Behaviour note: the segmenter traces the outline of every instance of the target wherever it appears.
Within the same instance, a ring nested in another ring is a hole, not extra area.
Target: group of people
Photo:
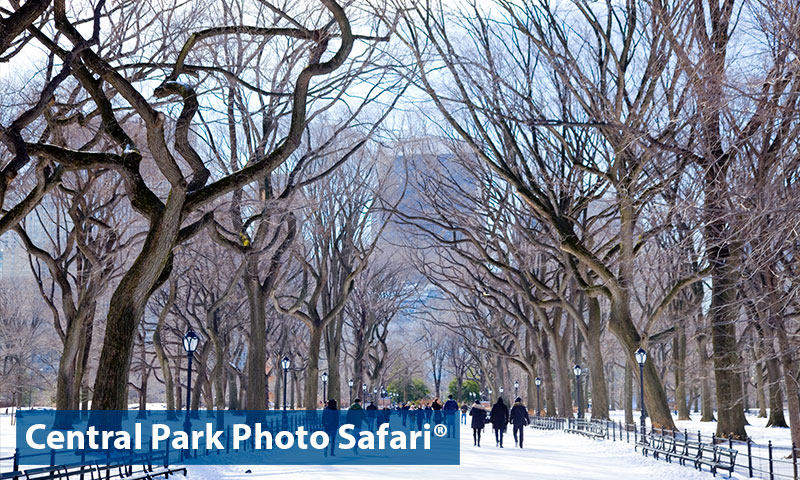
[[[469,413],[472,418],[471,423],[473,434],[474,446],[480,447],[481,435],[487,423],[491,423],[495,434],[496,446],[503,448],[503,438],[509,423],[513,426],[513,435],[515,443],[515,447],[523,448],[524,431],[524,427],[530,423],[527,407],[523,405],[521,397],[517,397],[513,405],[510,410],[501,396],[492,407],[490,411],[485,410],[479,400],[476,400]]]
[[[480,447],[481,435],[487,424],[491,424],[495,434],[496,446],[503,448],[503,440],[508,424],[512,424],[515,446],[523,447],[524,427],[530,423],[527,407],[523,405],[521,397],[517,397],[511,408],[506,405],[501,396],[488,412],[477,399],[470,410],[465,404],[460,407],[450,394],[448,400],[443,403],[437,398],[430,402],[405,403],[397,407],[402,419],[402,425],[406,426],[409,419],[416,424],[418,430],[422,430],[424,424],[440,424],[444,421],[448,427],[446,435],[455,437],[455,419],[457,412],[461,409],[462,422],[466,424],[467,410],[471,419],[471,425],[473,433],[474,446]],[[380,410],[372,401],[366,408],[362,407],[361,400],[357,397],[347,410],[345,421],[356,426],[357,431],[362,427],[371,430],[389,422],[392,410],[387,406]],[[325,406],[322,417],[323,427],[331,439],[330,455],[335,455],[334,441],[339,423],[337,400],[330,399]]]

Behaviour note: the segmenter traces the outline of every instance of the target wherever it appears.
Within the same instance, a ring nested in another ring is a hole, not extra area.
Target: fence
[[[738,451],[735,462],[734,471],[742,475],[765,480],[800,480],[798,476],[798,458],[800,451],[793,443],[791,447],[774,445],[770,439],[766,442],[742,441],[702,434],[700,431],[694,432],[644,427],[645,434],[651,438],[669,436],[679,441],[689,440],[708,445],[723,445]],[[594,419],[582,425],[594,425],[605,429],[604,438],[613,441],[621,441],[639,445],[643,427],[632,424],[626,424],[609,420]],[[578,421],[570,418],[550,417],[533,417],[531,424],[532,428],[573,432],[580,430]]]

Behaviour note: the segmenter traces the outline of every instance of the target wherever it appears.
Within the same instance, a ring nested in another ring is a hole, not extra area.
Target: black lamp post
[[[541,416],[540,401],[540,387],[542,382],[541,378],[537,376],[534,381],[537,389],[537,416]]]
[[[502,396],[504,392],[504,388],[505,387],[501,386],[499,388],[499,397],[503,397]]]
[[[284,374],[284,382],[283,387],[284,385],[283,398],[283,409],[285,413],[287,409],[287,401],[288,379],[288,373],[291,363],[291,362],[288,356],[286,356],[282,359],[281,364]]]
[[[491,404],[493,399],[492,396],[493,391],[492,388],[488,388],[488,399]]]
[[[363,394],[362,399],[362,405],[366,402],[367,396],[367,385],[368,384],[364,383],[362,385],[362,390]]]
[[[371,398],[371,399],[373,403],[376,401],[376,397],[377,395],[378,389],[374,387],[372,392],[373,394]]]
[[[640,374],[640,392],[641,414],[640,422],[642,434],[644,436],[646,432],[646,427],[645,420],[647,414],[644,399],[643,370],[645,364],[647,359],[647,352],[641,348],[638,348],[634,354],[635,358],[639,366]]]
[[[183,338],[183,347],[187,353],[188,361],[187,390],[186,411],[184,426],[184,429],[188,434],[191,429],[190,413],[191,399],[191,382],[193,358],[194,353],[197,349],[199,342],[199,337],[190,329]]]
[[[514,382],[515,394],[515,398],[518,397],[518,392],[519,384],[518,380],[515,380]]]
[[[353,400],[352,395],[352,390],[354,383],[353,379],[351,377],[348,381],[349,391],[349,402],[351,405]]]
[[[573,368],[576,380],[576,396],[578,408],[577,418],[583,418],[582,406],[581,385],[580,377],[582,368],[577,363]]]
[[[324,371],[321,377],[323,384],[323,403],[327,403],[327,396],[326,389],[328,378],[328,373]]]

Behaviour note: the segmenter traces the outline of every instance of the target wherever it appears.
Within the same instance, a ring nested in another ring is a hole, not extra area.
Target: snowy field
[[[564,433],[526,429],[525,449],[515,448],[510,430],[506,435],[503,450],[496,447],[489,426],[484,433],[481,449],[472,446],[471,429],[461,428],[461,464],[457,466],[352,466],[344,464],[317,466],[191,466],[187,478],[192,480],[285,479],[336,479],[380,480],[401,479],[406,480],[417,476],[441,479],[490,479],[500,477],[550,479],[578,479],[619,480],[648,478],[671,479],[711,479],[711,474],[643,457],[633,451],[632,445],[607,441],[595,441]],[[0,415],[0,457],[12,455],[15,445],[15,427],[11,425],[10,416]],[[11,464],[3,461],[0,472],[8,470]]]

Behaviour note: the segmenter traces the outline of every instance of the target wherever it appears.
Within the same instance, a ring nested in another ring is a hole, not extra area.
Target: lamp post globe
[[[647,416],[644,397],[643,370],[647,360],[647,353],[643,348],[638,348],[634,353],[635,359],[639,366],[640,380],[640,398],[639,396],[641,414],[640,419],[640,426],[643,436],[646,434],[646,416]]]
[[[352,404],[352,399],[353,401],[352,394],[352,390],[354,383],[354,381],[351,377],[348,381],[349,391],[349,403]]]
[[[323,384],[323,403],[327,403],[327,396],[326,389],[328,378],[328,374],[327,372],[323,372],[321,376],[321,377]]]
[[[291,365],[291,361],[288,356],[284,356],[284,357],[281,361],[281,365],[284,373],[283,392],[283,407],[284,413],[287,409],[287,401],[288,379],[288,371]]]
[[[581,385],[580,377],[582,370],[581,366],[577,364],[573,367],[573,371],[575,375],[576,383],[576,397],[578,408],[577,418],[583,418],[582,406]]]

